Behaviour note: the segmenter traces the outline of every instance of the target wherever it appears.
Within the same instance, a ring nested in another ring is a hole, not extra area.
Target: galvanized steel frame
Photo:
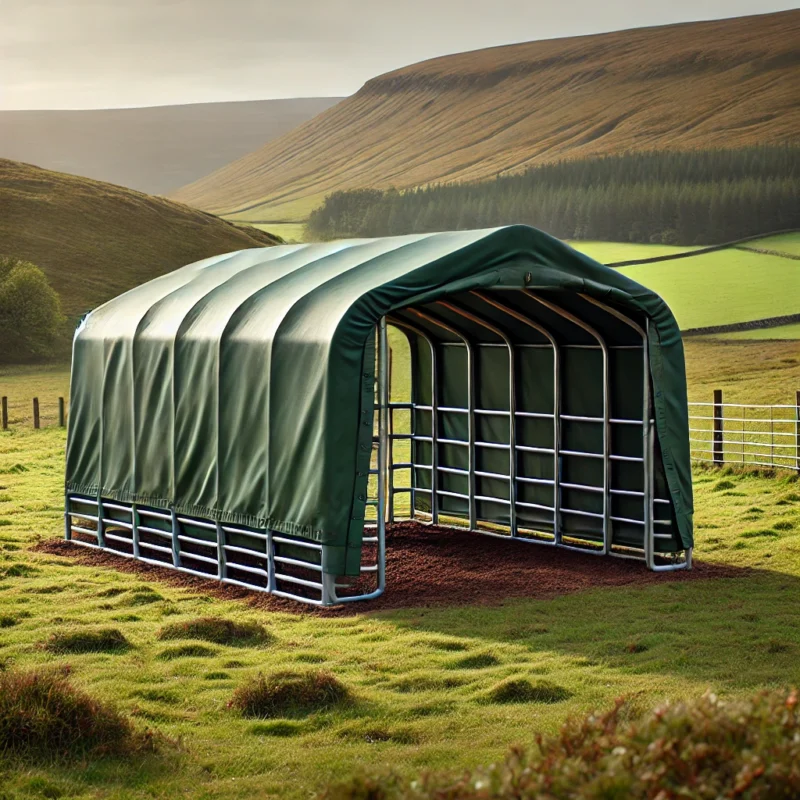
[[[377,484],[375,496],[367,498],[367,505],[376,509],[374,525],[366,523],[362,543],[375,546],[374,562],[361,564],[361,575],[375,575],[374,589],[360,592],[326,571],[326,546],[266,529],[258,530],[179,514],[174,511],[92,497],[67,494],[65,505],[65,538],[78,544],[195,576],[320,606],[374,599],[386,590],[386,522],[395,520],[395,495],[408,491],[411,497],[411,517],[418,520],[417,494],[430,493],[430,525],[442,523],[439,496],[449,494],[468,500],[468,528],[486,535],[583,552],[644,560],[651,571],[691,568],[691,548],[668,563],[658,563],[654,540],[672,534],[656,532],[655,526],[670,524],[655,517],[654,506],[671,502],[654,496],[653,459],[655,436],[648,359],[648,330],[612,307],[586,295],[580,297],[630,327],[642,338],[644,380],[642,421],[611,419],[610,401],[609,347],[600,332],[583,320],[532,290],[522,290],[525,296],[593,337],[602,354],[603,408],[602,417],[571,417],[562,413],[561,349],[576,345],[560,344],[551,329],[501,301],[504,292],[474,291],[470,294],[496,311],[535,330],[547,340],[547,345],[518,345],[501,325],[450,299],[437,301],[440,307],[499,338],[509,354],[509,411],[475,407],[475,341],[455,324],[425,309],[410,307],[403,310],[457,338],[467,351],[467,408],[445,408],[439,402],[437,343],[423,328],[395,315],[382,318],[377,327],[377,431],[372,440],[377,447],[377,464],[369,469]],[[390,324],[419,337],[429,346],[431,358],[431,406],[413,402],[393,403],[390,396],[390,356],[387,328]],[[553,412],[520,412],[517,403],[517,349],[538,346],[553,348]],[[444,471],[464,474],[465,470],[440,466],[438,450],[441,443],[468,447],[467,495],[440,490],[438,475]],[[603,424],[602,454],[562,449],[562,423],[568,420]],[[603,487],[564,483],[561,478],[561,458],[565,456],[603,458]],[[528,416],[553,419],[553,448],[528,447],[518,442],[517,419]],[[612,424],[641,424],[644,456],[640,459],[612,453]],[[611,489],[611,462],[616,459],[643,462],[644,492]],[[563,514],[602,516],[602,544],[563,533]],[[509,444],[476,441],[476,415],[509,416]],[[553,478],[519,476],[517,454],[526,450],[553,455]],[[479,526],[477,501],[509,504],[509,533],[502,533]],[[603,493],[603,515],[562,507],[563,488]],[[476,449],[483,446],[509,450],[509,475],[482,472],[476,468]],[[525,506],[552,512],[552,539],[546,531],[520,532],[517,508]],[[439,413],[465,413],[469,419],[467,441],[442,439],[439,433]],[[612,527],[614,521],[644,525],[643,549],[614,547]],[[615,493],[642,496],[643,520],[613,517],[610,498]],[[553,486],[553,507],[519,501],[517,485],[526,481]],[[476,494],[477,477],[508,479],[509,499]],[[399,409],[410,410],[410,432],[394,433],[392,414]],[[406,438],[411,444],[409,462],[395,462],[393,442]],[[417,434],[414,421],[416,412],[431,413],[430,437]],[[417,462],[415,442],[431,442],[431,465]],[[408,487],[395,487],[394,473],[407,468],[411,475]],[[431,470],[431,489],[417,485],[417,469]],[[191,529],[207,532],[208,540],[191,534]],[[232,544],[236,537],[253,545]]]

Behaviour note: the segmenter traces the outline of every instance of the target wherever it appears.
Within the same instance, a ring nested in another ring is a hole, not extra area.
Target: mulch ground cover
[[[625,586],[739,576],[747,570],[695,561],[692,570],[653,574],[641,562],[579,553],[515,540],[503,541],[476,533],[408,522],[387,526],[386,592],[373,601],[323,609],[266,594],[187,575],[96,550],[91,550],[63,540],[48,540],[37,545],[36,551],[67,557],[81,564],[107,567],[123,572],[134,573],[148,579],[225,599],[243,601],[255,608],[285,612],[339,616],[389,609],[443,605],[493,605],[512,598],[531,598],[544,599],[601,587]]]

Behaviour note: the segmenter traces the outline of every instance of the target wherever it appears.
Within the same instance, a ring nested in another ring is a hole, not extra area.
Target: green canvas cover
[[[681,544],[692,547],[692,502],[686,386],[682,339],[673,315],[660,296],[538,230],[523,225],[494,229],[249,249],[200,261],[144,284],[99,307],[84,320],[74,339],[66,477],[66,491],[171,509],[179,513],[296,535],[328,546],[328,569],[335,574],[358,574],[373,431],[375,327],[382,315],[469,290],[534,289],[565,293],[580,292],[650,319],[649,355],[658,445]]]

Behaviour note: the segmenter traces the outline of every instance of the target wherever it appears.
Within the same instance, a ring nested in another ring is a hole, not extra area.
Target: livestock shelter
[[[680,332],[667,304],[656,294],[532,227],[511,227],[251,249],[202,260],[137,287],[90,313],[74,338],[66,476],[66,539],[187,573],[323,606],[378,597],[385,588],[386,524],[405,516],[422,523],[461,528],[521,542],[641,560],[656,572],[691,567],[692,501],[684,356]],[[401,402],[390,399],[390,326],[407,339],[411,394]]]

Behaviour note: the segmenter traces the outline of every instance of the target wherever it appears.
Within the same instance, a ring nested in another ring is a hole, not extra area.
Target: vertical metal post
[[[645,324],[645,333],[642,344],[643,352],[643,434],[642,438],[643,454],[643,493],[644,549],[645,559],[648,567],[652,569],[655,563],[654,510],[654,474],[653,455],[655,438],[651,423],[652,403],[650,384],[649,347],[649,317]]]
[[[477,315],[451,302],[443,301],[438,301],[440,305],[448,309],[452,312],[490,331],[503,340],[508,352],[509,366],[509,475],[510,491],[509,495],[510,507],[510,528],[512,537],[517,536],[517,524],[516,493],[517,476],[516,413],[516,383],[515,350],[513,342],[501,329]],[[477,494],[473,487],[470,494]],[[479,292],[474,295],[483,299]]]
[[[174,567],[180,567],[180,544],[178,539],[180,527],[175,509],[170,509],[171,514],[172,534],[172,538],[171,542],[172,548],[172,558]]]
[[[2,422],[2,429],[5,430],[8,428],[8,400],[7,396],[2,396],[0,401]]]
[[[103,521],[104,513],[102,502],[102,498],[98,493],[97,498],[97,543],[100,548],[105,548],[105,525]]]
[[[271,593],[275,592],[276,588],[276,580],[275,571],[273,530],[267,529],[266,534],[267,574],[268,572],[267,585],[267,591]],[[322,551],[324,557],[325,551],[324,547]]]
[[[724,460],[723,449],[723,395],[721,389],[715,389],[713,395],[713,441],[712,445],[713,461],[714,465],[722,465]]]
[[[774,439],[774,408],[770,405],[770,462],[771,466],[774,466],[774,452],[775,448]]]
[[[460,339],[466,349],[468,362],[467,376],[469,433],[468,438],[469,458],[468,471],[469,493],[469,530],[476,530],[476,509],[474,496],[475,484],[475,463],[474,386],[474,364],[472,346],[468,338],[458,330],[440,319],[428,313],[415,308],[408,308],[410,312],[434,325],[446,330]],[[433,491],[432,498],[436,499],[436,494],[438,487],[438,464],[437,443],[438,431],[437,427],[438,405],[436,361],[434,357],[433,364],[433,388],[432,407],[434,416],[432,429],[433,461]],[[434,515],[432,520],[435,525],[438,520],[438,509],[437,505],[431,505]]]
[[[796,415],[795,426],[796,448],[796,468],[798,473],[800,473],[800,390],[796,390]]]
[[[387,320],[384,315],[379,322],[379,371],[378,380],[379,402],[378,468],[378,515],[376,528],[377,532],[377,572],[378,590],[382,591],[385,585],[385,536],[387,509],[386,507],[387,483],[389,479],[388,458],[388,420],[390,396],[390,373]]]
[[[431,477],[431,521],[433,525],[437,525],[439,521],[438,482],[439,467],[438,440],[439,421],[438,416],[438,392],[437,353],[436,344],[429,339],[431,354],[431,464],[432,468]]]
[[[414,333],[426,341],[429,347],[431,359],[431,524],[438,524],[437,480],[438,470],[438,392],[436,347],[431,337],[421,329],[402,319],[392,318],[391,324]],[[412,438],[410,446],[411,482],[411,520],[416,519],[416,441]],[[417,434],[417,427],[415,421],[417,410],[415,406],[415,391],[416,387],[412,384],[411,403],[411,414],[410,427],[412,437]]]
[[[608,348],[604,339],[598,331],[590,325],[559,306],[539,296],[528,288],[523,291],[526,295],[565,319],[589,333],[599,344],[602,354],[603,378],[603,529],[603,548],[597,553],[604,555],[610,552],[612,544],[612,538],[610,504],[611,460],[610,388]],[[591,300],[597,305],[608,308],[585,295],[581,295],[584,299]]]
[[[469,530],[477,530],[476,478],[475,473],[476,469],[475,400],[475,364],[473,350],[471,344],[465,339],[465,345],[467,349],[467,384],[468,406],[468,486]]]
[[[33,425],[34,429],[40,429],[40,418],[39,401],[38,397],[33,397]]]
[[[65,427],[65,422],[66,418],[65,413],[65,402],[64,397],[58,397],[58,421],[59,427]]]
[[[489,295],[474,290],[473,294],[484,302],[542,334],[549,342],[553,350],[553,369],[554,391],[553,416],[553,489],[554,493],[553,506],[553,543],[558,544],[561,538],[560,511],[560,427],[561,423],[560,414],[560,369],[558,344],[552,334],[540,324],[530,319],[514,309],[502,304]],[[516,405],[514,415],[516,418]]]
[[[72,537],[71,520],[71,516],[69,512],[69,497],[67,494],[65,497],[65,512],[64,516],[65,524],[65,541],[71,541]]]
[[[139,528],[140,520],[137,506],[134,502],[131,506],[131,520],[132,526],[131,530],[132,544],[132,550],[134,558],[138,559],[140,557],[139,538]]]
[[[216,524],[217,550],[218,568],[218,580],[224,580],[227,576],[225,542],[225,532],[221,524],[218,520]]]

